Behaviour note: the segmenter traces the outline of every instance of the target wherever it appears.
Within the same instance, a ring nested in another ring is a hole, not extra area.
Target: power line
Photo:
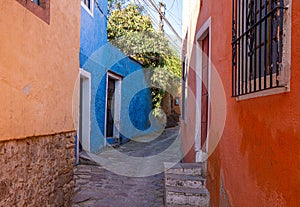
[[[154,9],[153,9],[151,5],[150,6],[146,0],[140,0],[144,2],[144,6],[145,5],[151,10],[156,13],[157,11]]]
[[[154,0],[148,0],[155,9],[162,17],[169,26],[173,32],[177,37],[178,38],[181,40],[181,37],[180,36],[169,21],[165,16],[164,18],[164,16],[157,6],[153,1]]]
[[[171,9],[166,9],[169,11],[172,9],[176,0],[173,0],[173,2],[170,8]]]
[[[153,22],[154,22],[158,25],[159,25],[158,20],[154,17],[152,13],[148,11],[150,10],[147,10],[151,8],[147,7],[149,6],[145,7],[144,6],[144,10],[147,14],[148,15],[149,15],[152,21]]]
[[[179,19],[180,21],[180,19],[170,12],[168,12],[169,15],[179,27],[180,25],[181,27],[181,23],[178,22]]]
[[[158,28],[159,28],[159,24],[157,19],[154,17],[152,12],[150,11],[154,11],[156,14],[156,11],[152,9],[148,2],[146,2],[143,0],[141,0],[142,1],[144,2],[144,6],[143,6],[145,13],[151,17],[152,17],[151,19],[154,25]],[[181,44],[177,43],[179,42],[173,39],[170,35],[166,33],[165,35],[167,36],[170,42],[175,48],[179,49],[181,48]],[[139,0],[134,1],[136,2],[137,1],[140,5],[141,3],[140,0]],[[175,18],[174,20],[176,21]]]
[[[154,11],[156,13],[158,11],[159,14],[163,14],[159,11],[161,10],[157,10],[158,9],[153,1],[151,0],[151,5],[146,1],[145,0],[141,0],[142,1],[144,2],[146,7],[144,7],[144,9],[148,15],[149,15],[151,19],[153,24],[158,28],[159,28],[159,24],[157,19],[153,16],[153,14],[150,10]],[[181,40],[181,38],[171,24],[163,15],[163,18],[166,22],[168,25],[172,30],[177,37]],[[96,6],[101,13],[102,13],[104,17],[108,20],[107,16],[104,13],[100,7],[97,1],[94,2],[96,2]],[[179,46],[178,46],[177,42],[173,40],[175,38],[171,38],[171,36],[167,34],[167,35],[171,41],[174,46],[181,47]],[[137,0],[136,1],[140,4],[141,4],[140,0]],[[151,6],[152,5],[154,6],[155,10],[151,8]]]
[[[155,11],[153,12],[157,13],[157,10],[154,10],[151,5],[150,5],[148,1],[144,0],[135,0],[135,2],[137,1],[138,3],[142,5],[141,2],[142,1],[144,6],[143,6],[146,11],[148,9],[147,13],[153,18],[150,18],[154,21],[156,21],[158,20],[154,17],[152,12]],[[181,26],[181,23],[179,23],[180,19],[177,17],[175,17],[175,16],[172,12],[168,12],[168,13],[172,19],[173,19],[176,24],[176,25]],[[173,4],[175,4],[174,2]]]
[[[145,4],[144,9],[146,12],[154,18],[153,13],[150,11],[154,11],[155,13],[157,12],[153,10],[150,6]],[[156,21],[156,18],[155,19]]]

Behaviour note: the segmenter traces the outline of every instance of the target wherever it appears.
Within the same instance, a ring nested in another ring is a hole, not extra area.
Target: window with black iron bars
[[[283,42],[283,31],[284,9],[286,9],[284,5],[284,0],[233,0],[233,17],[232,22],[233,26],[232,43],[232,96],[235,97],[282,86],[279,80],[280,73],[283,69],[282,64]]]

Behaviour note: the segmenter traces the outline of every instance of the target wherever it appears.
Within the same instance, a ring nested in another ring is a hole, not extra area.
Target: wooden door
[[[209,35],[208,35],[203,39],[202,44],[202,84],[201,103],[201,149],[206,152],[206,144],[208,132],[208,110],[209,104],[208,95],[209,97],[208,91],[208,87],[209,81],[208,83],[209,76],[209,72],[208,74],[209,68]]]

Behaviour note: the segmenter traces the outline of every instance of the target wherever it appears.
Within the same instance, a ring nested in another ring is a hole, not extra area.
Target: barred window
[[[260,91],[283,86],[279,79],[280,74],[283,69],[282,65],[283,41],[283,31],[284,9],[285,9],[284,0],[233,0],[233,19],[232,56],[233,54],[232,63],[232,93],[233,97],[236,97]]]

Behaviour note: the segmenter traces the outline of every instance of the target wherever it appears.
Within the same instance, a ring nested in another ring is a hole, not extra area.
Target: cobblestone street
[[[144,142],[150,138],[148,137],[143,137],[136,141],[132,141],[123,145],[117,149],[126,159],[135,158],[151,157],[166,151],[168,152],[159,157],[163,159],[155,158],[155,164],[153,161],[137,163],[137,166],[133,166],[125,161],[120,168],[120,173],[115,172],[117,169],[111,172],[97,162],[94,164],[81,164],[75,167],[75,179],[76,183],[75,194],[73,202],[74,207],[84,206],[97,207],[139,207],[164,206],[164,187],[163,162],[177,162],[180,158],[179,142],[176,138],[179,132],[179,127],[175,128],[167,129],[157,138],[149,142]],[[108,156],[108,162],[111,162],[111,166],[115,165],[117,166],[121,164],[115,161],[118,159],[113,151],[117,150],[109,150],[102,156]],[[142,172],[146,169],[150,169],[146,172],[147,176],[156,165],[160,172],[149,176],[143,177],[142,174],[135,174],[136,171]],[[132,176],[125,176],[131,169],[133,173]],[[165,150],[171,146],[171,150]]]

